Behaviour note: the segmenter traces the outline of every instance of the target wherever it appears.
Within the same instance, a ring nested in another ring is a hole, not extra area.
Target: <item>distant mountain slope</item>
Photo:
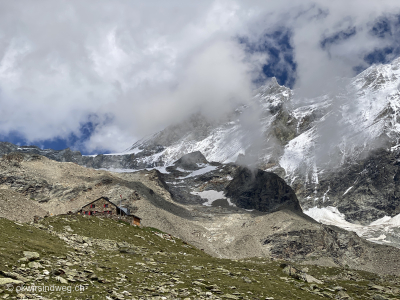
[[[33,147],[20,147],[7,143],[0,143],[0,155],[12,151],[36,153],[58,161],[69,161],[92,168],[121,169],[138,169],[168,166],[185,154],[199,151],[210,161],[226,163],[237,162],[273,172],[283,177],[294,190],[304,210],[317,206],[322,207],[333,206],[346,216],[347,221],[366,224],[386,216],[393,217],[400,213],[400,191],[397,183],[400,178],[399,162],[400,158],[400,117],[399,113],[400,101],[400,58],[389,64],[372,66],[352,79],[337,80],[341,90],[311,99],[298,98],[292,90],[280,85],[274,80],[256,90],[252,99],[215,122],[197,113],[179,124],[174,124],[157,133],[137,141],[125,152],[109,155],[83,156],[79,153],[68,149],[60,151],[44,150]]]
[[[397,187],[398,173],[400,126],[399,121],[400,93],[398,89],[400,82],[400,58],[390,64],[373,66],[351,79],[342,81],[342,90],[332,95],[324,95],[311,99],[297,99],[291,90],[278,84],[275,80],[257,90],[249,106],[242,106],[218,124],[210,124],[200,116],[195,116],[181,124],[171,126],[150,137],[135,143],[129,151],[136,153],[135,158],[139,165],[154,166],[167,165],[184,154],[194,151],[201,151],[209,161],[227,162],[235,161],[256,166],[276,173],[284,177],[295,190],[304,209],[316,206],[336,206],[351,221],[366,224],[386,216],[394,216],[400,213],[400,192]]]
[[[236,161],[240,154],[251,153],[259,153],[263,149],[263,161],[268,161],[268,157],[273,158],[271,154],[276,152],[276,140],[280,145],[295,136],[295,125],[288,126],[287,122],[292,119],[284,105],[290,99],[292,94],[291,90],[278,84],[274,78],[269,84],[257,90],[250,106],[246,105],[239,107],[229,115],[217,122],[211,122],[199,114],[193,116],[183,123],[173,125],[152,136],[136,142],[127,152],[137,153],[137,160],[149,165],[156,164],[168,165],[187,153],[198,151],[202,152],[209,161],[228,162]],[[141,154],[147,154],[154,150],[155,154],[142,156]],[[258,120],[253,120],[256,115]]]

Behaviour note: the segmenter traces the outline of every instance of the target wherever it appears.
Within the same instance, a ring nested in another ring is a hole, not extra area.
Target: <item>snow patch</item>
[[[373,222],[369,225],[378,226],[385,226],[400,227],[400,214],[397,215],[393,217],[385,216],[384,217]]]
[[[236,207],[236,205],[235,204],[231,202],[230,198],[225,197],[223,191],[207,190],[208,191],[196,192],[191,192],[191,194],[200,196],[202,199],[206,199],[208,201],[203,203],[203,205],[207,206],[211,206],[214,201],[220,199],[226,199],[229,205],[232,206]]]
[[[353,187],[352,185],[351,187],[350,187],[346,190],[342,196],[346,195]]]
[[[137,172],[144,169],[132,169],[114,168],[101,168],[95,170],[103,170],[118,173],[124,173]],[[161,173],[167,174],[171,173],[169,172],[165,169],[169,166],[163,166],[161,167],[146,168],[143,170],[147,170],[149,171],[155,169],[159,171]]]
[[[392,218],[388,216],[385,216],[371,223],[370,225],[383,225],[392,219]]]
[[[206,206],[211,206],[214,201],[220,199],[227,199],[224,195],[223,191],[207,190],[208,191],[196,192],[191,192],[191,194],[200,196],[202,198],[207,200],[208,201],[202,204]]]
[[[233,203],[231,202],[230,198],[226,198],[227,201],[230,206],[238,207]]]
[[[169,166],[159,166],[161,167],[146,168],[146,170],[151,170],[155,169],[159,171],[160,173],[169,174],[171,173],[169,172],[165,169]]]
[[[144,150],[142,150],[137,147],[136,148],[126,151],[119,153],[115,153],[103,154],[106,155],[110,155],[114,156],[123,155],[136,154],[141,152]]]
[[[329,225],[335,225],[342,228],[357,228],[355,227],[359,226],[363,227],[361,225],[353,224],[345,220],[345,215],[339,212],[339,210],[335,207],[330,206],[322,208],[314,207],[309,209],[303,212],[315,220],[322,223]]]
[[[396,145],[392,147],[391,148],[391,152],[396,151],[400,149],[400,145]]]
[[[315,134],[314,130],[310,130],[303,133],[297,137],[289,141],[287,145],[284,150],[284,153],[279,162],[280,166],[285,169],[286,172],[290,174],[295,172],[301,165],[310,160],[310,156],[312,158],[315,139]]]
[[[386,237],[387,236],[383,234],[378,237],[376,238],[371,238],[368,240],[373,241],[384,241]]]
[[[319,222],[328,225],[333,225],[342,228],[346,230],[355,232],[358,236],[362,237],[372,242],[383,244],[391,244],[393,239],[395,241],[400,238],[400,214],[393,217],[386,216],[371,223],[365,226],[351,223],[345,220],[345,215],[339,212],[339,210],[335,207],[329,206],[322,208],[314,207],[304,211],[304,213]],[[394,247],[399,245],[393,244]]]
[[[215,170],[218,168],[215,166],[208,166],[201,169],[194,171],[190,174],[184,177],[178,178],[179,179],[186,179],[186,178],[198,176]]]

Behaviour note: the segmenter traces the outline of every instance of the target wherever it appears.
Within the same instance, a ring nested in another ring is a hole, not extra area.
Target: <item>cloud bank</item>
[[[399,31],[395,21],[399,10],[398,1],[337,1],[330,3],[323,1],[302,1],[300,5],[292,1],[203,1],[199,2],[175,1],[53,1],[1,1],[0,6],[0,137],[15,134],[32,143],[55,139],[70,140],[71,145],[86,152],[122,151],[139,138],[199,111],[211,118],[216,118],[238,103],[246,103],[255,85],[275,74],[284,74],[300,96],[307,97],[317,95],[326,89],[335,90],[335,77],[353,77],[358,69],[368,66],[375,59],[365,59],[374,51],[396,55],[396,38]],[[277,39],[273,34],[277,32],[282,33]]]

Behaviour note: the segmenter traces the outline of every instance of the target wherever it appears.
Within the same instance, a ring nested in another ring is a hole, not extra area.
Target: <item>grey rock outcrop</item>
[[[322,284],[323,282],[320,280],[306,273],[289,264],[282,264],[280,267],[284,269],[282,271],[293,278],[304,281],[310,283]]]
[[[299,202],[292,188],[282,179],[277,175],[273,173],[260,170],[261,169],[252,170],[245,167],[240,167],[237,171],[234,178],[225,189],[226,195],[235,204],[239,207],[247,209],[255,209],[264,212],[271,212],[283,209],[289,209],[295,211],[302,212]]]
[[[9,278],[0,278],[0,286],[4,286],[5,285],[9,286],[10,285],[20,285],[24,283],[22,281],[16,280]]]
[[[38,260],[40,257],[39,253],[30,251],[24,251],[23,253],[25,257],[28,261],[31,261]]]
[[[194,170],[199,169],[199,164],[204,164],[208,163],[207,159],[205,157],[200,151],[196,151],[196,152],[189,153],[183,156],[174,163],[175,166],[178,167],[182,168],[186,170]]]

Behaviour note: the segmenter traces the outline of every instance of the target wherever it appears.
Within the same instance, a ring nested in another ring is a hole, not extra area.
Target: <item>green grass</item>
[[[169,290],[173,289],[181,293],[178,297],[185,298],[182,291],[187,290],[191,299],[195,299],[197,293],[195,289],[205,292],[210,291],[205,287],[216,283],[223,294],[239,293],[245,299],[264,299],[269,296],[278,299],[322,299],[324,298],[314,293],[310,284],[287,278],[280,267],[282,262],[265,258],[257,258],[242,260],[219,259],[211,256],[179,239],[172,242],[161,238],[153,233],[163,233],[155,228],[140,228],[110,219],[101,219],[96,217],[74,216],[56,216],[42,220],[41,225],[45,228],[51,227],[58,232],[64,232],[66,226],[70,227],[74,234],[91,238],[131,244],[128,252],[105,250],[96,246],[90,247],[88,251],[73,249],[60,239],[47,231],[35,228],[29,225],[20,226],[8,220],[0,219],[0,230],[1,234],[0,245],[0,270],[8,271],[13,266],[20,266],[18,259],[22,257],[22,251],[38,251],[42,257],[51,262],[50,272],[60,267],[55,264],[61,258],[70,257],[75,252],[78,261],[71,268],[83,273],[85,269],[90,269],[100,278],[104,279],[106,283],[100,283],[96,281],[88,281],[87,291],[60,295],[64,299],[86,299],[92,296],[96,299],[103,299],[114,287],[120,292],[126,290],[137,296],[146,295],[143,299],[147,299],[153,294],[165,295],[154,291],[144,291],[144,286],[157,288],[174,277],[178,278],[173,287],[166,286]],[[378,280],[379,276],[365,272],[351,271],[362,279],[357,281],[347,280],[328,280],[349,271],[345,269],[309,266],[308,273],[320,279],[327,278],[321,286],[321,291],[339,285],[345,288],[354,299],[365,299],[364,296],[369,296],[367,286],[371,280]],[[40,282],[47,285],[58,284],[52,276],[49,280]],[[57,293],[45,293],[41,295],[51,298],[57,297]],[[192,283],[200,279],[206,286],[197,286]],[[119,283],[120,274],[126,275],[125,279]],[[74,287],[76,283],[68,283]]]
[[[160,233],[164,234],[166,233],[156,228],[150,227],[144,227],[143,230],[147,231]]]
[[[44,256],[55,255],[59,256],[64,255],[71,249],[67,248],[65,243],[58,238],[49,234],[45,231],[35,228],[26,224],[21,224],[15,223],[6,219],[0,218],[0,270],[6,271],[11,265],[15,265],[19,259],[23,257],[23,251],[33,251],[38,252]]]

